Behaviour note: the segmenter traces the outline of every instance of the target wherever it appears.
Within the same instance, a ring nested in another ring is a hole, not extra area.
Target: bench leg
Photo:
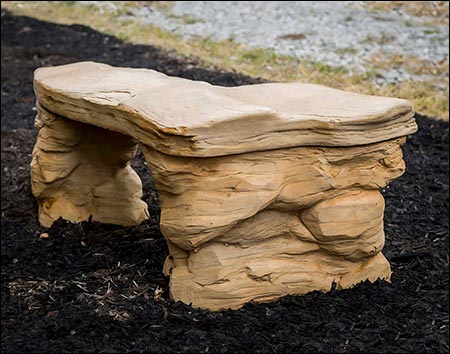
[[[46,227],[50,227],[59,217],[74,222],[80,222],[90,219],[101,222],[129,226],[138,224],[149,217],[146,203],[142,201],[142,185],[139,177],[129,164],[137,150],[137,144],[135,140],[127,136],[97,127],[74,121],[53,114],[38,105],[38,114],[36,118],[36,127],[40,129],[32,156],[31,171],[32,193],[37,198],[39,206],[39,222]]]
[[[161,230],[167,240],[170,254],[164,265],[164,272],[170,276],[170,291],[172,298],[202,308],[217,310],[229,308],[235,309],[250,301],[265,302],[290,294],[301,294],[316,290],[329,291],[334,284],[338,289],[351,287],[364,280],[389,279],[391,273],[389,263],[380,252],[384,243],[383,221],[384,199],[378,190],[403,173],[405,167],[400,146],[405,140],[398,139],[377,144],[347,148],[293,148],[208,158],[185,158],[166,155],[146,146],[142,147],[160,196],[161,206]]]

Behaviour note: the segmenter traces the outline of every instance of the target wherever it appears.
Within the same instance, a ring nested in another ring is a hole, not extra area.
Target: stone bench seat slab
[[[411,104],[407,100],[355,94],[318,85],[295,83],[271,83],[228,88],[215,86],[202,82],[170,77],[156,71],[145,69],[116,68],[105,64],[83,62],[64,66],[36,69],[34,84],[37,100],[48,110],[65,117],[122,133],[134,137],[142,143],[170,155],[199,157],[204,156],[218,156],[299,146],[352,146],[368,144],[408,135],[416,130]]]

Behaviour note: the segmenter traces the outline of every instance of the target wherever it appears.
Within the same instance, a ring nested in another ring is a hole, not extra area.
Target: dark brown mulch
[[[88,223],[74,224],[59,221],[49,232],[49,238],[39,238],[44,229],[36,222],[36,204],[30,192],[29,163],[36,132],[32,129],[34,97],[32,90],[32,71],[39,66],[60,64],[83,60],[95,60],[116,65],[152,68],[173,75],[229,86],[261,81],[238,74],[199,68],[196,59],[182,59],[153,47],[125,43],[82,26],[61,26],[2,12],[1,182],[2,201],[1,228],[2,271],[1,276],[1,352],[267,352],[445,352],[449,351],[448,250],[448,186],[449,128],[448,123],[418,116],[419,132],[410,138],[404,149],[408,169],[406,174],[385,190],[387,243],[384,251],[391,262],[394,273],[391,282],[363,283],[352,289],[325,294],[316,292],[303,296],[290,296],[269,304],[249,304],[237,311],[212,312],[196,310],[181,303],[174,303],[167,298],[168,281],[161,273],[163,260],[167,252],[165,242],[159,231],[157,199],[141,155],[133,162],[145,185],[144,198],[151,205],[152,219],[139,227],[129,228]],[[154,299],[156,289],[164,289],[161,299]]]

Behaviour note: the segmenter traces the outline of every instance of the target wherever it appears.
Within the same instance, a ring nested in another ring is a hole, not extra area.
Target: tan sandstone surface
[[[49,226],[59,217],[75,222],[89,220],[125,225],[136,225],[148,218],[147,207],[141,199],[141,181],[129,164],[139,144],[144,153],[161,199],[161,230],[168,243],[170,252],[163,269],[170,278],[171,298],[199,307],[215,310],[239,307],[249,301],[267,301],[289,294],[300,294],[315,290],[329,290],[333,283],[339,288],[347,288],[363,280],[390,279],[390,267],[381,252],[384,242],[383,220],[384,200],[379,190],[405,171],[401,148],[406,136],[417,129],[409,102],[401,99],[367,96],[309,84],[266,84],[226,88],[169,76],[147,69],[116,68],[103,64],[85,62],[49,68],[40,68],[35,73],[35,91],[39,103],[36,125],[40,129],[32,160],[32,186],[39,203],[39,219],[44,226]]]

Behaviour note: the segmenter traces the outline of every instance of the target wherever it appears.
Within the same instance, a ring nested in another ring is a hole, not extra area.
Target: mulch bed
[[[177,57],[175,53],[148,46],[126,43],[83,26],[62,26],[24,17],[16,17],[3,10],[1,25],[1,125],[2,129],[1,150],[1,265],[1,352],[296,352],[449,352],[448,244],[449,238],[448,203],[449,123],[418,116],[419,132],[409,138],[404,148],[407,173],[383,191],[386,198],[386,244],[384,251],[393,268],[392,282],[362,283],[352,289],[327,293],[315,292],[302,296],[289,296],[269,304],[248,304],[238,311],[207,312],[170,300],[168,294],[168,280],[160,273],[167,249],[158,227],[158,199],[140,154],[132,163],[143,179],[145,200],[150,206],[152,219],[137,227],[129,228],[92,223],[72,224],[60,220],[48,231],[37,223],[37,206],[30,192],[29,165],[35,138],[32,81],[32,72],[36,67],[61,64],[84,60],[94,60],[115,65],[152,68],[168,74],[228,86],[254,83],[262,81],[235,73],[200,68],[197,60]],[[50,237],[40,238],[45,231]]]

